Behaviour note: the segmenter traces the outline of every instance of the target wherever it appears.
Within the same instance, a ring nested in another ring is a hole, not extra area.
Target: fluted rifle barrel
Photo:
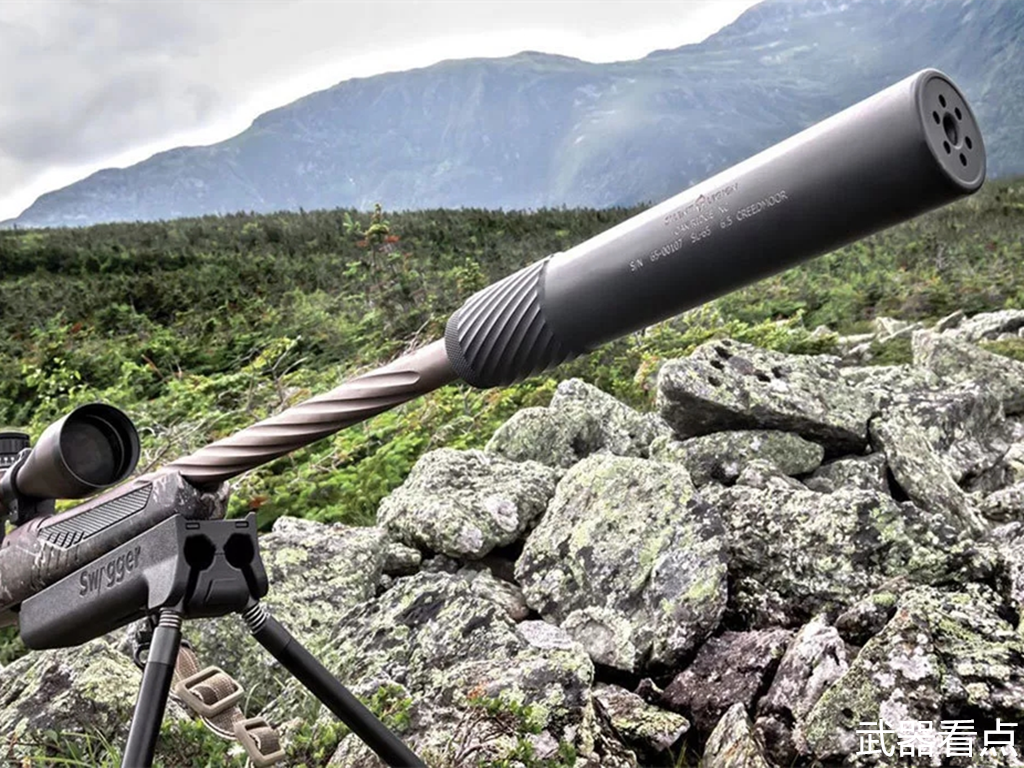
[[[979,190],[985,175],[985,152],[979,127],[962,93],[948,77],[935,70],[923,70],[822,122],[567,251],[547,257],[473,295],[448,321],[444,341],[439,341],[204,448],[169,465],[197,485],[220,482],[459,378],[479,388],[506,385],[553,367],[617,338],[877,231]]]

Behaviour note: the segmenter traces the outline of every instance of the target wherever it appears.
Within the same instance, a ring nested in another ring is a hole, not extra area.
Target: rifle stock
[[[985,155],[980,130],[963,95],[944,74],[926,69],[580,245],[532,264],[472,296],[449,320],[444,338],[173,462],[154,475],[139,478],[54,518],[32,521],[9,534],[0,548],[0,623],[10,622],[20,602],[184,508],[182,493],[211,517],[223,515],[223,481],[458,379],[478,387],[502,386],[551,368],[607,342],[842,245],[977,191],[985,178]]]

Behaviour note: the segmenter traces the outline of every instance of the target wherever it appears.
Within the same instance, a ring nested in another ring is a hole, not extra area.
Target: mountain
[[[600,207],[663,199],[924,67],[941,68],[963,88],[984,130],[991,176],[1024,173],[1024,2],[1004,0],[766,0],[700,44],[653,53],[638,61],[597,64],[530,51],[506,58],[447,61],[427,68],[346,81],[259,116],[245,132],[215,145],[172,149],[126,169],[108,169],[41,197],[12,223],[25,227],[75,225],[118,220],[153,220],[214,213],[346,207],[369,208],[378,200],[390,209],[441,207],[531,208],[560,205]]]

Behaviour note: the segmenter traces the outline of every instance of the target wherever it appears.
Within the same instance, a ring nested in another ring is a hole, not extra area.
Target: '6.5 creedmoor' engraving
[[[84,596],[94,592],[98,592],[103,588],[109,588],[123,581],[129,573],[139,565],[141,552],[141,546],[135,548],[87,571],[83,571],[79,577],[80,588],[79,595]]]

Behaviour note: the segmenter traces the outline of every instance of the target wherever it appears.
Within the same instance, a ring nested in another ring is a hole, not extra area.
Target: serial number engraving
[[[135,547],[134,549],[103,564],[82,573],[79,577],[80,588],[79,592],[80,596],[85,596],[91,593],[96,593],[105,588],[110,588],[123,581],[140,563],[141,547]]]
[[[738,182],[734,182],[711,193],[699,196],[693,201],[671,212],[664,217],[664,225],[673,227],[672,240],[644,255],[631,260],[629,266],[631,272],[639,272],[647,262],[654,264],[680,251],[687,243],[694,244],[712,237],[716,230],[722,230],[739,224],[769,209],[789,200],[787,193],[784,188],[733,212],[729,204],[734,201],[726,199],[738,189]]]

